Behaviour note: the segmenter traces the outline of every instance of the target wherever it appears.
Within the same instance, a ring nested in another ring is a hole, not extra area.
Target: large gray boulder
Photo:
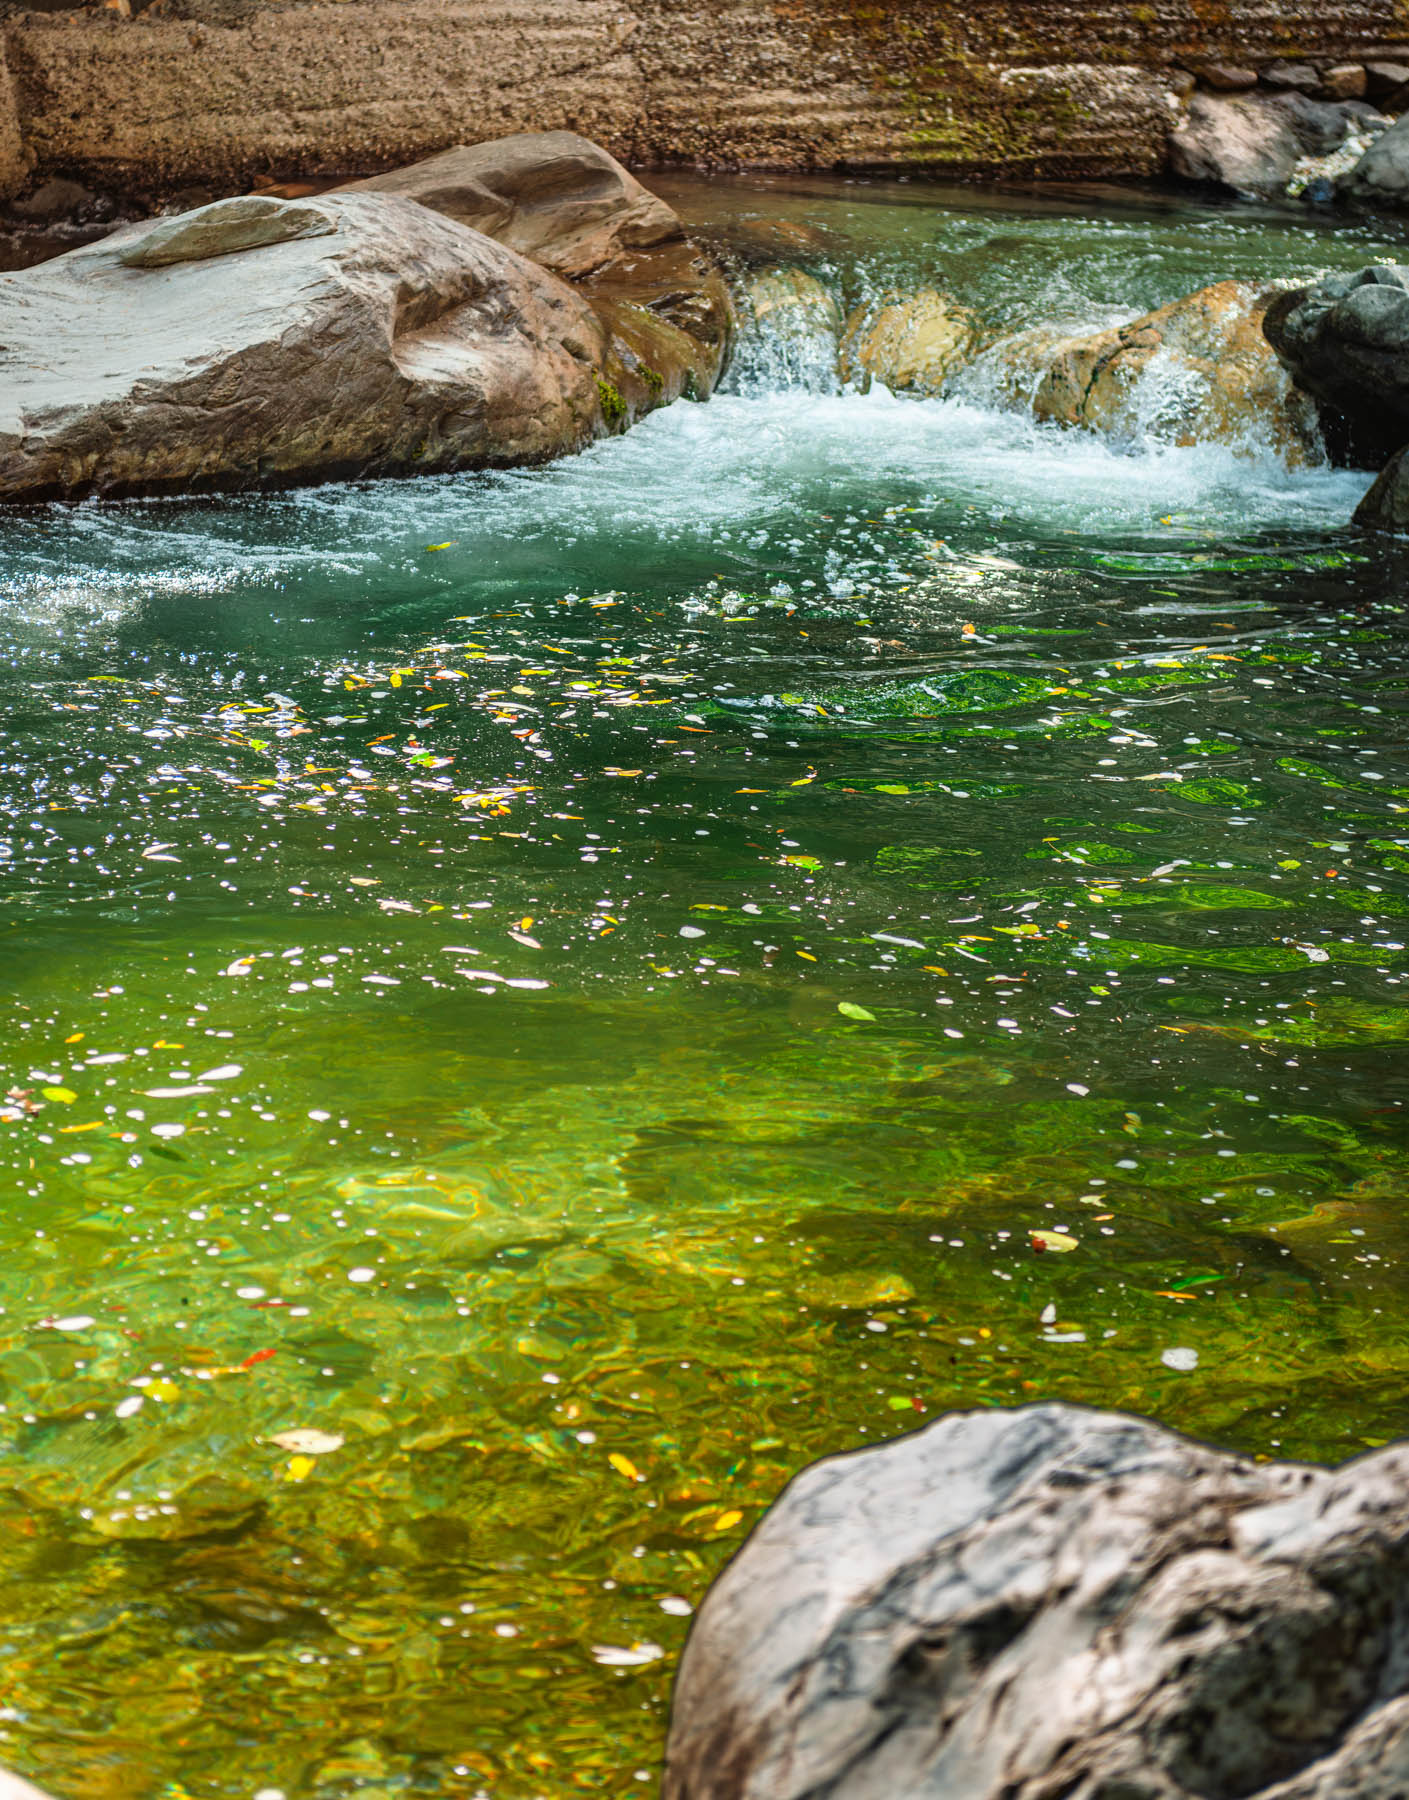
[[[673,213],[587,141],[563,132],[474,147],[366,185],[298,201],[251,194],[136,226],[34,268],[0,276],[0,501],[211,490],[538,462],[580,447],[684,393],[706,397],[726,355],[733,315],[718,271],[700,257]],[[450,203],[474,190],[481,210]]]
[[[1046,1405],[949,1416],[910,1438],[812,1466],[793,1482],[710,1592],[693,1627],[678,1677],[667,1756],[665,1800],[1263,1800],[1402,1800],[1409,1783],[1409,1449],[1396,1446],[1334,1471],[1232,1456],[1131,1417]]]
[[[1372,265],[1354,272],[1329,275],[1313,285],[1277,295],[1262,319],[1265,335],[1299,387],[1318,401],[1323,431],[1336,459],[1356,466],[1377,467],[1409,439],[1409,269],[1394,265]]]
[[[1387,122],[1364,102],[1321,103],[1295,91],[1239,94],[1196,92],[1190,100],[1187,118],[1170,136],[1170,164],[1176,175],[1252,197],[1273,198],[1282,196],[1303,158],[1322,157],[1339,148],[1354,132],[1383,128]]]
[[[1375,139],[1352,169],[1337,185],[1338,195],[1367,206],[1394,209],[1409,208],[1409,113]]]

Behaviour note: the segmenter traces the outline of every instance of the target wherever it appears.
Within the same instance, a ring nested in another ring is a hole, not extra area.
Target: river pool
[[[549,468],[216,501],[55,507],[0,520],[0,1096],[0,1351],[0,1759],[70,1800],[320,1800],[649,1793],[657,1782],[672,1667],[709,1578],[800,1466],[962,1408],[1055,1397],[1132,1409],[1254,1453],[1338,1460],[1408,1431],[1409,668],[1405,549],[1346,528],[1367,477],[1206,446],[1112,445],[972,404],[844,393],[754,337],[721,392]],[[669,180],[661,190],[710,228],[777,220],[823,232],[798,258],[842,297],[935,280],[1000,327],[1122,319],[1224,276],[1289,277],[1403,253],[1379,228],[1110,192],[1002,196],[904,183]]]

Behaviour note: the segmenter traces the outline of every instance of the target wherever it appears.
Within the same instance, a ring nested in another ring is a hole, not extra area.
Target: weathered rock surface
[[[1401,210],[1409,206],[1409,115],[1406,115],[1376,138],[1352,169],[1338,184],[1341,196],[1368,206]]]
[[[630,253],[682,240],[685,232],[674,210],[648,191],[606,151],[573,131],[516,134],[482,143],[458,146],[404,168],[347,185],[335,191],[388,193],[403,196],[483,233],[566,277],[585,276]]]
[[[570,126],[634,163],[809,168],[856,164],[1050,176],[1158,173],[1183,69],[1221,62],[1260,67],[1279,57],[1323,65],[1373,57],[1404,60],[1405,25],[1396,0],[1222,0],[1174,0],[1133,10],[1127,0],[1052,0],[1035,14],[1028,0],[929,0],[862,5],[850,0],[520,0],[163,0],[160,6],[66,8],[64,0],[0,0],[0,24],[12,72],[13,107],[0,91],[0,192],[16,192],[26,176],[72,175],[99,189],[176,188],[198,181],[221,193],[261,175],[332,174],[389,167],[470,138]]]
[[[1262,329],[1298,385],[1319,403],[1323,432],[1335,458],[1356,466],[1376,467],[1409,440],[1409,268],[1377,264],[1352,273],[1331,275],[1310,287],[1279,293],[1265,312]]]
[[[175,221],[127,227],[100,243],[0,279],[0,497],[7,500],[232,488],[323,478],[532,462],[578,447],[608,427],[603,388],[617,388],[608,332],[582,294],[519,254],[408,200],[386,195],[342,194],[311,201],[265,203],[264,231],[291,214],[298,234],[247,249],[250,221],[243,201],[221,202]],[[165,261],[183,232],[198,260]],[[159,266],[141,266],[150,241]],[[231,249],[217,247],[228,217]]]
[[[1394,1446],[1335,1471],[1237,1458],[1131,1417],[1047,1405],[953,1415],[906,1439],[813,1466],[794,1481],[713,1587],[694,1624],[677,1680],[664,1791],[667,1800],[1302,1800],[1401,1800],[1409,1780],[1409,1449]]]
[[[0,279],[0,500],[194,490],[540,461],[574,448],[684,394],[707,396],[727,354],[734,314],[720,271],[689,242],[677,216],[601,149],[568,132],[456,149],[396,174],[301,200],[250,194],[119,230],[99,244]]]
[[[861,307],[850,316],[841,346],[840,369],[843,380],[866,390],[875,379],[893,391],[934,397],[944,391],[951,377],[977,355],[981,340],[978,321],[970,311],[936,290],[924,290],[911,296],[889,296],[878,306]]]
[[[666,402],[686,393],[703,398],[715,386],[735,324],[732,302],[720,269],[690,241],[678,216],[603,149],[573,131],[522,134],[450,150],[422,162],[335,191],[399,194],[491,237],[577,284],[612,333],[615,352],[637,384]],[[631,396],[632,410],[641,410],[646,394]]]
[[[1352,101],[1333,103],[1313,100],[1297,90],[1274,93],[1220,94],[1196,93],[1190,101],[1187,119],[1170,137],[1170,161],[1173,172],[1186,179],[1213,184],[1243,195],[1268,198],[1282,195],[1301,158],[1330,154],[1355,132],[1384,128],[1389,123],[1364,102]]]
[[[51,1800],[50,1796],[18,1776],[8,1771],[0,1770],[0,1800]]]
[[[1032,412],[1037,419],[1097,431],[1120,441],[1155,439],[1180,444],[1215,441],[1251,448],[1274,448],[1293,463],[1319,458],[1315,408],[1295,387],[1263,336],[1262,319],[1273,293],[1237,281],[1221,282],[1120,326],[1089,334],[1065,335],[1043,328],[1002,340],[981,355],[958,380],[958,390]]]

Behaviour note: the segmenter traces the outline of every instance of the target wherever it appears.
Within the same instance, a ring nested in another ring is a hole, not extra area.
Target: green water
[[[1131,454],[970,406],[808,392],[751,345],[736,389],[548,470],[215,503],[53,509],[0,524],[0,1095],[0,1343],[0,1759],[72,1799],[645,1794],[657,1778],[672,1665],[711,1574],[800,1465],[963,1407],[1057,1397],[1132,1408],[1254,1452],[1337,1459],[1409,1430],[1404,1302],[1409,781],[1404,552],[1344,528],[1365,477],[1147,443]],[[684,195],[698,215],[806,219],[832,234],[811,263],[847,293],[935,275],[1009,322],[1125,315],[1221,276],[1353,266],[1394,246],[1256,213],[738,182]]]

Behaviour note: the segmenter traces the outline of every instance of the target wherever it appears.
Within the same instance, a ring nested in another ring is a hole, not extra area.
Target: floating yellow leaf
[[[613,1452],[609,1454],[608,1460],[612,1468],[628,1480],[641,1481],[645,1478],[632,1462],[625,1456],[617,1452]]]
[[[288,1462],[285,1473],[285,1479],[291,1482],[302,1482],[316,1468],[316,1458],[306,1455],[294,1455]]]
[[[55,1103],[72,1104],[77,1101],[78,1095],[72,1090],[65,1087],[46,1087],[41,1090],[44,1098]]]
[[[1033,1249],[1042,1252],[1064,1253],[1076,1250],[1079,1240],[1065,1233],[1049,1230],[1029,1230],[1029,1236]]]
[[[717,1532],[722,1532],[730,1529],[742,1521],[743,1513],[738,1510],[730,1510],[723,1513],[714,1521],[712,1529]]]
[[[849,1001],[838,1002],[837,1011],[848,1018],[861,1021],[875,1021],[875,1015],[863,1006]]]

